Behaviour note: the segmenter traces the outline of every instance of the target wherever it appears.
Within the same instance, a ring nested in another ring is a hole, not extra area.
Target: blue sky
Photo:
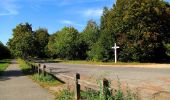
[[[80,31],[82,31],[86,24],[88,20],[92,19],[99,23],[101,14],[102,14],[102,10],[104,6],[111,7],[115,1],[116,0],[1,0],[0,3],[0,41],[4,43],[5,44],[7,43],[8,39],[12,37],[12,29],[18,24],[28,22],[32,24],[33,30],[40,28],[38,27],[47,28],[50,34],[51,34],[59,30],[65,26],[73,26],[79,30]]]
[[[47,28],[50,34],[51,34],[59,30],[65,26],[73,26],[79,30],[80,31],[82,31],[86,24],[89,19],[93,19],[99,23],[100,17],[102,13],[102,10],[104,6],[111,7],[114,1],[115,0],[1,0],[0,5],[0,41],[4,43],[5,44],[7,43],[8,39],[12,37],[12,30],[17,24],[22,23],[28,22],[32,24],[33,30],[40,28],[38,27]]]

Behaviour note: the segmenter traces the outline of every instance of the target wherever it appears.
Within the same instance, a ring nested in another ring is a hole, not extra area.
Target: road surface
[[[33,82],[33,81],[23,74],[22,75],[22,71],[18,68],[18,64],[14,64],[14,61],[13,64],[10,65],[0,78],[0,100],[54,100],[54,96],[49,93],[48,90],[44,89],[37,84]]]
[[[97,82],[95,81],[103,78],[107,78],[112,81],[113,84],[117,83],[118,77],[124,86],[128,84],[131,88],[135,89],[139,92],[149,100],[152,98],[151,95],[153,96],[156,92],[158,95],[160,91],[165,92],[169,94],[170,90],[170,67],[168,68],[169,65],[163,65],[162,66],[166,66],[165,68],[150,68],[151,67],[155,66],[159,66],[160,67],[161,65],[142,65],[144,66],[148,66],[149,68],[143,68],[142,69],[141,65],[131,65],[134,67],[132,67],[129,65],[125,67],[124,68],[125,65],[104,66],[95,65],[71,64],[55,63],[41,63],[47,65],[47,68],[52,68],[52,72],[55,74],[65,74],[70,76],[74,76],[75,73],[80,73],[81,77],[81,79],[87,80],[93,82]],[[168,95],[169,97],[167,98],[170,98],[170,95]]]

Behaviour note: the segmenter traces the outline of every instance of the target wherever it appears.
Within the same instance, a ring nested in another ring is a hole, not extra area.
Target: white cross
[[[114,49],[115,59],[115,63],[117,63],[117,49],[120,47],[116,45],[116,44],[115,42],[114,47],[111,48]]]

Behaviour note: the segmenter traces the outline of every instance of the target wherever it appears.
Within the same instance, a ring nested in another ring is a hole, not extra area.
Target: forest
[[[13,30],[13,36],[8,42],[6,47],[0,42],[0,50],[5,50],[5,52],[0,52],[0,55],[4,54],[9,56],[11,52],[12,57],[32,58],[51,58],[55,59],[57,58],[61,59],[74,60],[81,60],[104,61],[112,61],[114,57],[114,51],[112,48],[116,42],[119,47],[118,52],[118,60],[124,62],[156,62],[166,60],[168,60],[170,55],[170,4],[162,0],[117,0],[115,4],[110,8],[104,7],[99,26],[94,20],[89,20],[86,26],[82,32],[80,32],[72,26],[66,26],[52,34],[48,34],[48,29],[44,28],[40,28],[36,30],[32,30],[32,25],[29,23],[22,23],[17,25]]]

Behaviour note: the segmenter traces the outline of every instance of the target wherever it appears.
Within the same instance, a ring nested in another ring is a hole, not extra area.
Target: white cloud
[[[61,20],[60,22],[63,24],[67,24],[71,25],[74,24],[72,21],[68,20]]]
[[[18,8],[16,4],[11,0],[3,0],[5,1],[1,1],[0,5],[2,10],[0,12],[0,16],[14,15],[16,15],[20,12],[18,12]]]
[[[101,14],[102,16],[103,10],[104,9],[88,9],[81,12],[85,17],[95,18],[94,17],[96,18],[100,18]]]
[[[79,24],[78,23],[68,20],[61,20],[60,23],[66,25],[78,26],[81,27],[85,25]]]

